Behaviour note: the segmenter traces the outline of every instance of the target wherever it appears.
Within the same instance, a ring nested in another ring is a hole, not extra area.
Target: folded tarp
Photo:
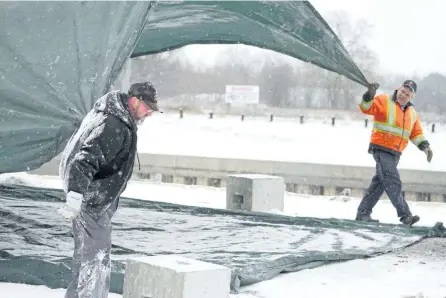
[[[112,273],[111,292],[122,293],[126,260],[133,257],[163,254],[179,254],[186,257],[227,266],[232,270],[231,290],[236,293],[241,286],[252,284],[272,278],[283,272],[291,272],[359,258],[371,257],[406,247],[426,237],[445,237],[444,226],[440,222],[434,228],[416,227],[409,228],[401,225],[369,224],[349,220],[309,218],[195,207],[126,198],[121,198],[119,209],[113,220]],[[71,278],[70,268],[73,243],[70,224],[55,213],[62,203],[63,195],[61,190],[44,189],[15,185],[2,185],[0,189],[0,263],[0,281],[7,282],[45,285],[51,288],[65,288]]]

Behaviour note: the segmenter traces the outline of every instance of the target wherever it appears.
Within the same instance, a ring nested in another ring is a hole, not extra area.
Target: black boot
[[[371,216],[369,215],[365,215],[357,214],[355,220],[359,221],[372,222],[379,222],[379,220],[371,218]]]
[[[409,215],[404,216],[400,218],[400,222],[404,224],[405,225],[411,226],[416,223],[420,220],[420,217],[416,215],[412,216],[414,215],[409,214]]]

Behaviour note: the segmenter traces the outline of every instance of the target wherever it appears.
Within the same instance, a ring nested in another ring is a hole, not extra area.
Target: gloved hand
[[[376,82],[369,84],[368,87],[368,91],[372,94],[376,94],[377,89],[380,87],[380,84]]]
[[[76,217],[77,217],[81,210],[81,207],[83,199],[83,195],[72,191],[71,191],[69,192],[68,192],[64,206],[57,210],[58,213],[66,219],[68,220],[72,220]]]
[[[427,157],[427,161],[430,162],[431,162],[433,155],[433,151],[429,148],[431,147],[427,147],[423,150]]]
[[[379,88],[380,84],[376,82],[368,85],[368,89],[367,90],[363,95],[363,100],[367,102],[370,102],[375,97],[377,89]]]

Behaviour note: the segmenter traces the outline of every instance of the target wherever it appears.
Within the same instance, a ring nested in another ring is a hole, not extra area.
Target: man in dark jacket
[[[111,220],[117,209],[119,197],[125,189],[132,174],[137,147],[137,124],[141,122],[154,111],[159,111],[157,104],[155,88],[148,82],[133,84],[127,94],[115,91],[106,94],[96,102],[93,109],[87,114],[76,133],[70,139],[62,155],[59,171],[63,181],[63,187],[66,194],[66,203],[57,211],[65,218],[72,221],[74,239],[73,272],[73,281],[69,284],[65,298],[108,298],[110,283],[110,271],[111,235],[112,229]]]

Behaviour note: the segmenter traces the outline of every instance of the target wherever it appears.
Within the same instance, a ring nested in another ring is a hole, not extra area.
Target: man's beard
[[[144,123],[145,119],[145,118],[141,119],[135,119],[135,122],[137,126],[140,126]]]

